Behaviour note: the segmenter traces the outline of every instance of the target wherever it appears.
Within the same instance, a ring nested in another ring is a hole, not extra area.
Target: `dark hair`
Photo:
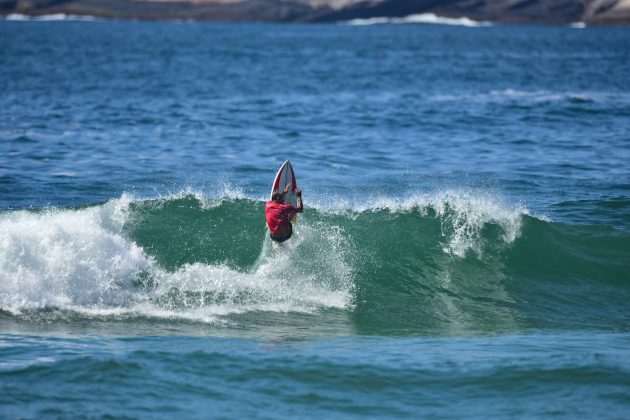
[[[277,192],[272,195],[272,201],[278,202],[282,201],[284,194],[284,193]]]

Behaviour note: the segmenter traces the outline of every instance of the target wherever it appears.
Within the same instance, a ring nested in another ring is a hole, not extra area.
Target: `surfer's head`
[[[281,203],[283,202],[284,194],[285,193],[277,192],[272,195],[272,201],[276,202]]]

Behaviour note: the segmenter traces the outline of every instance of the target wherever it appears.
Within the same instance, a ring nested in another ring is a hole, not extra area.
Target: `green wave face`
[[[531,217],[524,209],[503,207],[491,199],[467,194],[448,193],[345,210],[315,205],[299,215],[292,239],[278,246],[267,237],[264,218],[264,202],[243,198],[204,199],[190,194],[154,200],[117,199],[95,207],[34,212],[26,211],[3,213],[0,223],[9,233],[1,245],[4,261],[13,261],[1,268],[0,304],[4,312],[19,317],[51,312],[70,313],[75,317],[156,318],[216,324],[247,322],[253,325],[295,322],[305,327],[343,322],[358,334],[406,335],[411,334],[452,335],[486,333],[543,328],[627,330],[630,235],[609,226],[566,225]]]
[[[353,296],[344,309],[351,311],[355,327],[361,332],[380,334],[486,332],[527,328],[564,327],[625,328],[623,295],[628,289],[628,254],[630,238],[607,227],[562,225],[534,218],[517,209],[509,210],[468,197],[446,197],[428,202],[393,208],[372,208],[360,211],[345,210],[307,209],[299,218],[292,243],[278,247],[291,260],[275,273],[290,283],[292,276],[306,276],[321,284],[335,283]],[[245,199],[225,200],[209,205],[193,196],[162,202],[139,202],[131,206],[133,217],[127,227],[128,234],[165,268],[175,270],[185,264],[225,265],[241,272],[255,272],[265,255],[264,203]]]

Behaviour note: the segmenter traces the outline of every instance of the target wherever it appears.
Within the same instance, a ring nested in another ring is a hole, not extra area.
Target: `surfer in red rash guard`
[[[277,242],[284,242],[292,236],[292,225],[291,220],[296,213],[303,211],[302,192],[299,188],[295,190],[297,197],[297,207],[284,204],[284,197],[292,187],[289,183],[285,188],[282,193],[274,193],[271,200],[266,203],[265,212],[267,222],[270,232],[271,239]]]

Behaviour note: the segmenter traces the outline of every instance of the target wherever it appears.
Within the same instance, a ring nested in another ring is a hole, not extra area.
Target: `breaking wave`
[[[125,319],[140,317],[165,320],[180,319],[221,325],[242,314],[264,313],[316,315],[326,311],[342,311],[350,316],[357,330],[373,333],[492,331],[500,329],[606,325],[610,328],[626,328],[623,296],[628,293],[630,236],[611,227],[566,225],[530,215],[525,207],[508,205],[488,194],[448,191],[399,199],[384,198],[362,203],[329,205],[314,201],[298,219],[293,239],[281,245],[270,242],[264,224],[264,201],[245,197],[238,189],[210,198],[190,192],[154,199],[138,199],[128,195],[88,207],[9,211],[0,214],[0,316],[34,319],[45,314],[47,319],[74,317]]]

